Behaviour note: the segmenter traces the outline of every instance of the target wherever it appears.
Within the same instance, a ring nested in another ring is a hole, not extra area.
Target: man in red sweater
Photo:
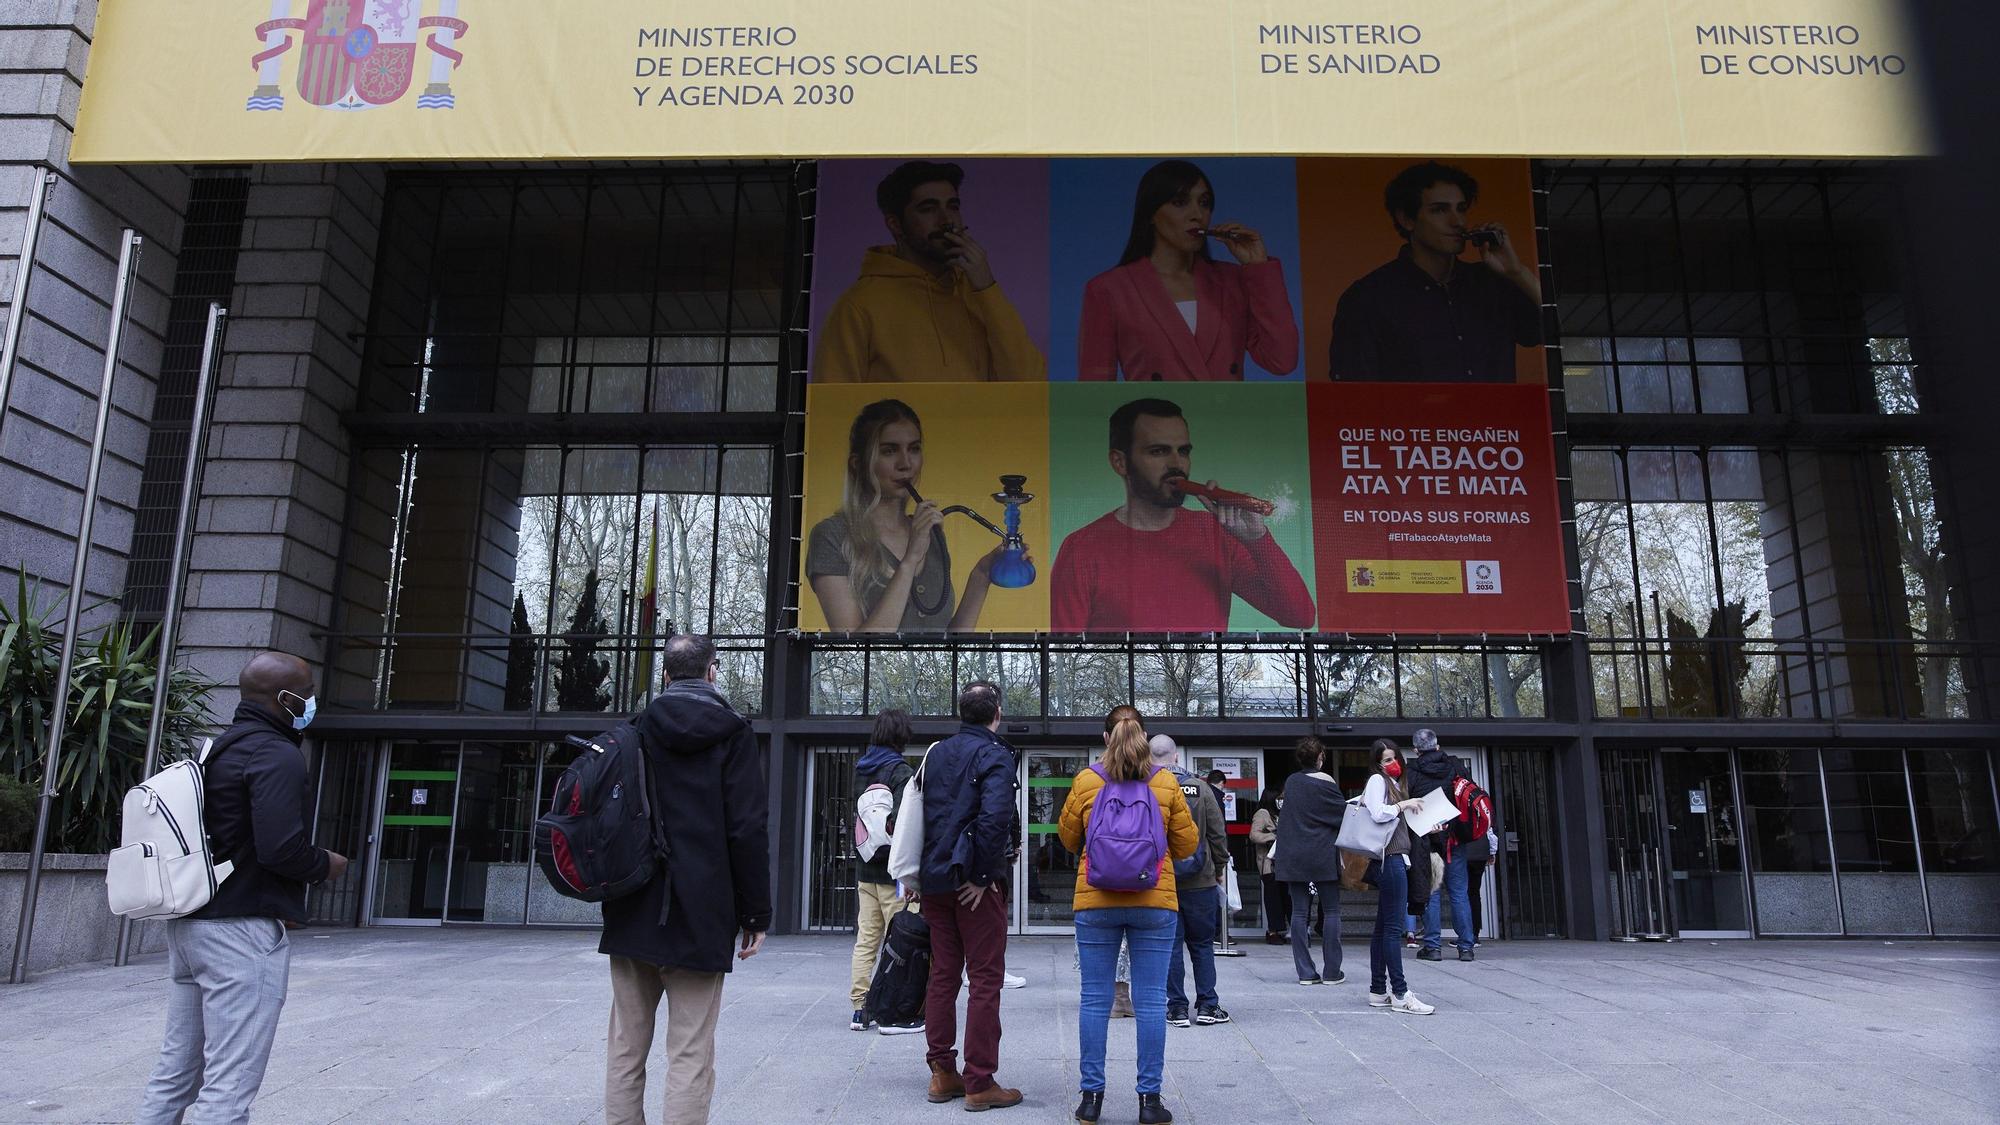
[[[1145,398],[1126,403],[1110,416],[1109,463],[1127,484],[1124,505],[1067,536],[1059,547],[1052,579],[1052,628],[1056,631],[1214,632],[1227,630],[1233,594],[1289,629],[1310,629],[1317,613],[1310,591],[1259,515],[1248,509],[1202,501],[1202,508],[1188,508],[1179,483],[1190,475],[1192,446],[1189,427],[1179,405],[1163,399]]]

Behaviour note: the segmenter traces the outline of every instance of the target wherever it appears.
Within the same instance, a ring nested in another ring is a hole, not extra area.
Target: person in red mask
[[[1377,763],[1363,789],[1362,806],[1378,825],[1398,820],[1381,865],[1378,883],[1378,910],[1370,950],[1370,1007],[1385,1007],[1402,1014],[1427,1015],[1436,1010],[1408,989],[1403,969],[1403,932],[1408,894],[1410,835],[1407,825],[1400,821],[1401,813],[1421,808],[1422,801],[1406,797],[1401,754],[1393,740],[1379,738],[1370,746]]]

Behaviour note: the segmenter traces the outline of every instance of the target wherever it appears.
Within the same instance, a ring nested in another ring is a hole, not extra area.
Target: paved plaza
[[[1668,946],[1555,942],[1489,944],[1476,964],[1410,962],[1413,987],[1440,1010],[1432,1017],[1408,1017],[1365,1007],[1366,947],[1348,947],[1346,986],[1299,988],[1286,950],[1257,945],[1219,969],[1230,1025],[1169,1030],[1166,1097],[1179,1122],[1590,1122],[1992,1123],[2000,1113],[2000,946],[1919,942],[1701,942]],[[598,1122],[608,978],[588,931],[381,929],[299,933],[289,1002],[255,1119],[260,1122]],[[958,1122],[961,1109],[924,1103],[923,1039],[846,1031],[848,940],[837,936],[778,937],[729,979],[720,1034],[715,1122]],[[120,969],[104,965],[43,974],[28,985],[0,989],[0,1123],[129,1121],[163,1028],[163,956]],[[1076,1086],[1076,979],[1066,938],[1014,938],[1009,961],[1031,984],[1004,994],[1001,1079],[1024,1090],[1028,1100],[989,1122],[1067,1122]],[[1133,1121],[1131,1022],[1114,1022],[1106,1122]],[[654,1067],[648,1109],[657,1121],[661,1071]]]

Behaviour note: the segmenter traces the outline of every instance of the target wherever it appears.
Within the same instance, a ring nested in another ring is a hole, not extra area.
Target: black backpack
[[[647,760],[637,727],[629,721],[590,739],[572,735],[565,740],[579,750],[556,784],[550,809],[535,822],[534,847],[541,869],[558,894],[588,902],[601,902],[633,894],[667,872],[671,857],[664,826],[654,813]]]
[[[916,909],[904,909],[891,916],[879,963],[864,1004],[865,1018],[880,1024],[909,1023],[923,1018],[931,964],[930,927]]]

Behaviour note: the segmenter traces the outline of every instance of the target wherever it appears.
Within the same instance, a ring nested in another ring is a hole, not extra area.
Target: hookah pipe
[[[952,505],[941,509],[942,516],[956,513],[967,515],[1002,539],[1002,554],[991,567],[990,578],[993,585],[1003,588],[1021,588],[1032,584],[1036,576],[1034,564],[1026,558],[1026,547],[1020,531],[1020,507],[1035,498],[1023,489],[1026,475],[1006,474],[999,477],[1002,490],[991,495],[1004,507],[1004,527],[995,524],[977,511],[965,505]],[[941,550],[944,546],[943,530],[940,526],[932,528],[933,544]],[[925,501],[912,484],[904,486],[911,499],[920,504]],[[940,611],[942,604],[927,608],[919,601],[918,610],[928,615]]]
[[[1219,505],[1241,508],[1254,512],[1260,516],[1269,517],[1275,512],[1276,506],[1273,502],[1244,493],[1199,483],[1188,479],[1180,479],[1176,486],[1183,492]]]

